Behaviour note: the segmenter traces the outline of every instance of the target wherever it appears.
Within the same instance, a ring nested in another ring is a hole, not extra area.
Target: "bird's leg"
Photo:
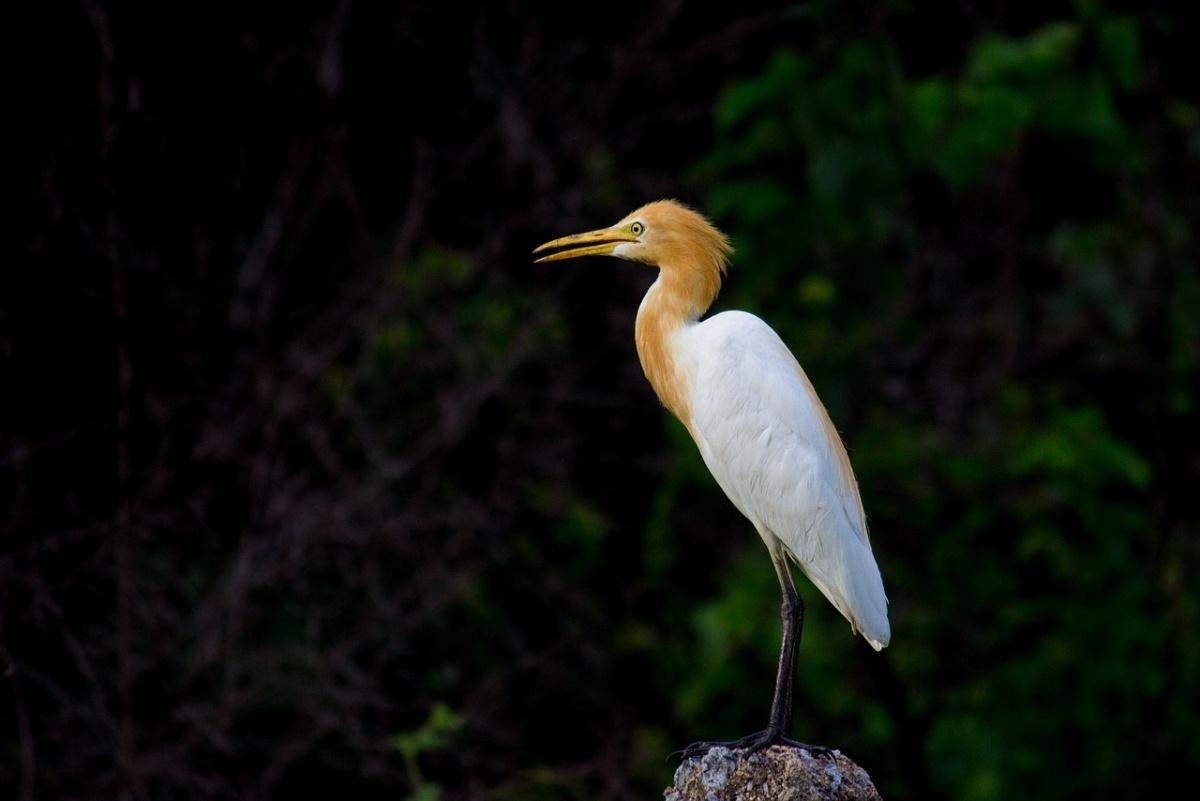
[[[832,753],[828,748],[801,743],[789,738],[792,722],[796,659],[804,618],[804,603],[796,589],[784,554],[773,549],[771,555],[781,587],[782,597],[781,612],[783,631],[775,688],[771,709],[769,725],[767,729],[732,742],[701,742],[692,744],[681,752],[684,759],[702,755],[715,746],[721,746],[736,750],[758,751],[776,744],[804,749],[818,755],[828,755]]]
[[[772,558],[782,590],[781,616],[782,620],[782,640],[777,672],[776,685],[771,710],[769,730],[778,730],[784,737],[792,730],[793,696],[795,677],[795,659],[801,635],[804,616],[804,604],[796,589],[784,556],[773,552]]]
[[[764,734],[768,735],[765,745],[778,744],[805,749],[819,755],[828,755],[832,753],[831,749],[799,742],[790,738],[793,721],[793,706],[796,665],[796,655],[801,641],[805,612],[805,605],[795,586],[785,554],[772,549],[772,560],[780,583],[782,595],[781,612],[783,630],[775,693],[772,704],[770,725]]]

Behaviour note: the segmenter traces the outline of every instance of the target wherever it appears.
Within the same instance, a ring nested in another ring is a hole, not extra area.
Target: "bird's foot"
[[[815,756],[831,757],[835,750],[822,746],[816,746],[803,743],[784,736],[781,730],[769,728],[731,742],[703,741],[694,743],[672,755],[681,755],[684,760],[702,756],[714,747],[722,747],[732,750],[739,750],[751,753],[762,750],[774,745],[805,750]]]

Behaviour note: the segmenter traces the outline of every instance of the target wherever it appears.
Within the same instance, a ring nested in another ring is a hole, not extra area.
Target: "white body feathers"
[[[777,334],[759,318],[744,312],[732,311],[681,326],[669,335],[669,348],[692,407],[690,429],[706,464],[730,500],[753,523],[770,550],[782,549],[877,651],[889,643],[890,629],[883,583],[868,540],[860,497],[843,445],[801,367]]]

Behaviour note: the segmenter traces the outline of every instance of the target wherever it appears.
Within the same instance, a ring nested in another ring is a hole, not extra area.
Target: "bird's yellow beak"
[[[619,244],[637,241],[637,237],[628,231],[614,228],[607,228],[594,231],[572,235],[553,240],[541,245],[534,250],[534,254],[558,248],[567,249],[540,257],[533,263],[540,263],[567,259],[590,255],[610,255]]]

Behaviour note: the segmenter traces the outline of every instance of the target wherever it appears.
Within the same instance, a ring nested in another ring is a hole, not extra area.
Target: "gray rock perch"
[[[837,750],[829,756],[815,756],[801,749],[773,746],[768,749],[750,754],[721,747],[713,748],[703,756],[685,760],[676,771],[674,785],[664,792],[665,801],[881,801],[879,794],[865,771]]]

